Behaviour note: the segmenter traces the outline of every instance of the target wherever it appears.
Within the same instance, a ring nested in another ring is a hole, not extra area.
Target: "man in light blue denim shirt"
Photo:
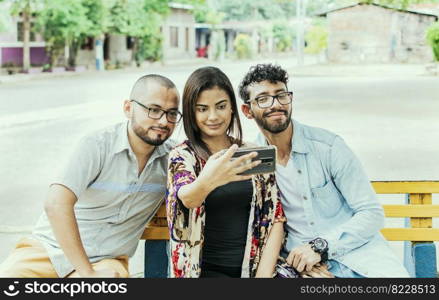
[[[288,233],[287,242],[284,250],[287,261],[300,272],[307,270],[320,263],[327,263],[329,270],[337,277],[408,277],[408,273],[379,232],[385,222],[383,210],[359,161],[341,137],[326,130],[305,125],[291,119],[293,94],[287,87],[288,75],[281,67],[269,64],[260,64],[251,68],[241,83],[239,89],[240,95],[244,102],[241,109],[247,118],[255,120],[261,132],[256,143],[263,145],[271,144],[277,146],[277,156],[276,177],[281,192],[282,200],[287,219],[286,229]]]

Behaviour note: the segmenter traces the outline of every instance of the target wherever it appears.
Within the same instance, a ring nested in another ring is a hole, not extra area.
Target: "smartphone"
[[[269,146],[258,147],[246,148],[238,149],[231,158],[233,159],[248,154],[252,152],[257,152],[259,155],[252,159],[252,161],[261,160],[261,163],[257,166],[244,172],[238,175],[248,175],[264,173],[270,173],[275,171],[276,163],[276,147],[271,145]]]

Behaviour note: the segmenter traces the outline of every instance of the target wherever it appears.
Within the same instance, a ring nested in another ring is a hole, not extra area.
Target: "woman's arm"
[[[214,182],[205,180],[199,177],[194,181],[181,187],[178,191],[178,197],[182,202],[185,207],[189,209],[199,207],[204,201],[211,191],[213,191],[216,187]]]
[[[270,278],[273,276],[274,270],[281,248],[284,237],[284,222],[275,222],[272,227],[270,231],[268,239],[262,254],[260,262],[256,274],[256,278]]]

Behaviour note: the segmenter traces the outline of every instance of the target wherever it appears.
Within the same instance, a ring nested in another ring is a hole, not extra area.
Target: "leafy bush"
[[[316,25],[318,26],[312,26],[307,32],[305,38],[307,45],[306,49],[305,47],[305,52],[311,54],[317,54],[324,50],[327,46],[328,33],[325,27]]]
[[[237,35],[234,42],[234,46],[237,56],[238,59],[242,59],[251,58],[253,53],[251,37],[247,34],[242,34],[242,33]]]
[[[295,33],[293,29],[288,23],[284,22],[280,22],[273,25],[272,30],[276,49],[281,52],[285,52],[291,49],[293,44],[294,36],[295,38]]]
[[[426,37],[427,41],[432,48],[434,55],[435,59],[439,62],[439,21],[434,23],[427,29]]]
[[[12,75],[18,72],[19,70],[19,68],[14,62],[10,61],[2,64],[2,68],[6,69],[6,72],[9,74],[7,75]]]
[[[2,68],[13,68],[17,67],[14,62],[10,61],[6,62],[5,61],[2,65]]]
[[[163,55],[162,46],[162,37],[159,32],[156,34],[147,35],[143,37],[138,39],[138,48],[135,54],[135,60],[137,65],[140,66],[143,61],[147,60],[152,62],[161,60]]]

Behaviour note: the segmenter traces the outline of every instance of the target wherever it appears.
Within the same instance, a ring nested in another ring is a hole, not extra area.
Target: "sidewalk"
[[[428,72],[427,67],[432,64],[334,64],[326,63],[324,64],[320,64],[299,66],[291,68],[290,72],[291,76],[311,77],[315,76],[354,77],[372,77],[376,76],[381,77],[394,77],[417,76],[435,76]]]
[[[198,58],[193,59],[187,59],[173,60],[162,62],[157,62],[151,63],[145,62],[141,67],[131,66],[126,67],[119,69],[99,71],[92,69],[80,72],[76,72],[68,71],[56,73],[47,73],[25,74],[4,75],[0,75],[0,85],[6,83],[11,83],[20,82],[38,79],[45,79],[67,77],[78,76],[83,75],[104,74],[108,72],[137,72],[142,69],[159,69],[171,67],[191,66],[198,65],[202,65],[210,62],[206,59]]]
[[[11,75],[0,75],[0,84],[26,81],[40,79],[45,79],[85,75],[104,74],[108,72],[115,72],[126,73],[137,72],[140,70],[158,71],[170,68],[177,68],[210,65],[220,67],[232,66],[238,64],[245,64],[252,65],[258,63],[264,63],[268,62],[277,63],[288,69],[292,77],[313,77],[317,76],[352,77],[372,77],[376,76],[383,77],[426,76],[435,76],[431,69],[434,64],[341,64],[319,63],[311,58],[306,61],[301,67],[297,65],[293,56],[289,57],[265,58],[239,61],[229,59],[221,61],[213,61],[206,59],[199,58],[195,59],[186,59],[152,63],[146,63],[139,67],[128,67],[121,69],[102,71],[91,70],[82,72],[72,72],[68,71],[60,73],[19,74]]]

